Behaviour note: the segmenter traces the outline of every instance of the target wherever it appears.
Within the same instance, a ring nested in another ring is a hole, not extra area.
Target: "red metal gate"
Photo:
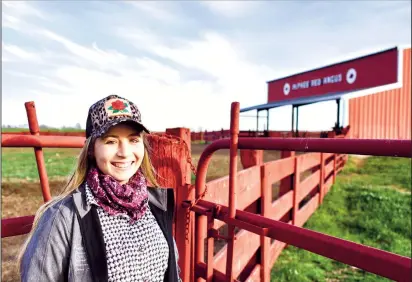
[[[237,209],[237,189],[238,185],[237,168],[237,149],[276,150],[335,153],[383,156],[412,157],[412,145],[410,140],[371,140],[337,139],[321,139],[239,138],[239,103],[232,103],[231,116],[230,139],[224,139],[216,141],[209,145],[202,154],[198,164],[196,183],[196,201],[192,203],[188,202],[184,205],[196,214],[194,277],[197,281],[235,281],[239,273],[234,271],[234,257],[236,241],[235,227],[251,232],[260,236],[261,242],[260,264],[257,264],[250,274],[249,278],[255,277],[262,281],[269,281],[268,244],[266,238],[268,237],[346,264],[398,281],[412,281],[411,259],[395,254],[309,230],[290,224],[275,220],[259,215]],[[230,149],[230,164],[228,206],[224,206],[201,199],[206,195],[205,184],[207,168],[213,153],[220,149]],[[215,269],[213,253],[214,247],[214,240],[218,238],[223,239],[215,227],[217,220],[227,223],[229,229],[228,236],[224,237],[227,243],[226,269],[225,273],[220,272]],[[207,240],[207,256],[205,260],[205,251],[204,240]],[[293,190],[293,198],[296,202],[298,192]],[[297,210],[293,210],[295,222]],[[265,191],[261,191],[264,199]]]
[[[269,281],[270,269],[273,263],[271,255],[280,253],[284,246],[288,244],[365,270],[398,281],[411,281],[411,259],[302,228],[303,224],[321,202],[335,178],[345,159],[345,154],[352,154],[385,156],[412,157],[412,145],[410,140],[368,140],[297,138],[238,138],[239,103],[232,103],[230,138],[216,141],[209,145],[203,153],[198,163],[196,183],[196,196],[198,200],[194,202],[186,201],[191,199],[190,184],[190,171],[183,168],[188,164],[184,161],[173,166],[182,173],[178,185],[176,183],[177,203],[183,203],[184,208],[178,205],[176,229],[178,233],[176,238],[181,256],[179,263],[185,281],[193,277],[199,280],[233,281],[237,279],[245,263],[239,268],[239,250],[248,244],[241,232],[235,234],[235,227],[251,232],[258,237],[259,262],[255,263],[249,275],[241,280]],[[2,134],[2,147],[34,147],[42,186],[44,201],[49,200],[50,196],[41,147],[82,148],[85,137],[52,136],[38,136],[38,127],[33,104],[26,103],[32,135],[26,136]],[[205,189],[206,171],[212,155],[216,150],[230,148],[230,172],[228,180],[229,191],[227,204],[210,201]],[[315,163],[310,155],[289,158],[260,166],[256,166],[242,172],[246,177],[237,177],[237,149],[320,152],[319,159]],[[285,222],[278,220],[286,210],[279,205],[273,206],[269,198],[267,187],[269,183],[289,175],[293,175],[294,181],[293,190],[286,192],[279,201],[288,202],[288,207],[292,207],[292,215],[290,220]],[[2,219],[2,237],[24,234],[30,231],[34,216]],[[261,205],[260,215],[243,210],[245,201],[239,196],[256,197],[248,187],[257,183],[242,183],[257,177],[259,173]],[[216,238],[224,238],[228,243],[226,257],[219,257],[219,265],[214,263],[213,248]],[[192,212],[188,213],[190,226],[191,214],[196,214],[195,238],[191,231],[187,233],[188,241],[183,237],[184,217],[189,207]],[[320,164],[321,169],[303,182],[307,185],[298,186],[300,172]],[[299,210],[299,203],[312,188],[316,179],[320,179],[319,188],[305,207]],[[217,230],[225,222],[229,227],[229,236],[221,236]],[[195,257],[190,257],[192,238],[195,239]],[[325,183],[325,174],[332,175]],[[270,238],[277,240],[272,245]],[[207,239],[206,249],[203,243]]]

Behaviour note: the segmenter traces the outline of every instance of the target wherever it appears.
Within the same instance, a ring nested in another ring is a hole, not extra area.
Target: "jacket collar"
[[[149,199],[149,202],[164,211],[167,211],[167,188],[147,187]],[[74,204],[79,213],[80,217],[82,218],[91,210],[91,206],[87,204],[86,199],[85,188],[86,182],[73,192],[73,198]]]

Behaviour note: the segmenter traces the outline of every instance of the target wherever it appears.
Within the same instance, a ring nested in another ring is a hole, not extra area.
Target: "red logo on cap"
[[[113,110],[114,112],[117,111],[121,111],[123,110],[128,106],[127,103],[125,103],[119,100],[115,100],[117,101],[112,102],[111,107],[107,108],[110,110]]]

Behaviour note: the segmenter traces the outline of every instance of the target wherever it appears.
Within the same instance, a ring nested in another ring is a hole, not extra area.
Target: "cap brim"
[[[150,132],[142,123],[135,120],[128,118],[130,117],[124,117],[126,118],[121,118],[114,120],[109,121],[103,126],[98,130],[98,132],[91,134],[95,137],[99,137],[103,135],[112,127],[121,123],[125,122],[129,122],[133,124],[135,124],[143,129],[146,133],[150,134]]]

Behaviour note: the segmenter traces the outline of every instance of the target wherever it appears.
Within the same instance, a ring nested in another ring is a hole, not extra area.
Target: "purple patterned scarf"
[[[139,171],[125,184],[121,184],[112,177],[108,175],[105,175],[95,167],[92,167],[88,172],[86,181],[98,205],[111,215],[126,214],[131,218],[131,223],[135,222],[144,215],[147,209],[148,195],[145,176]]]

